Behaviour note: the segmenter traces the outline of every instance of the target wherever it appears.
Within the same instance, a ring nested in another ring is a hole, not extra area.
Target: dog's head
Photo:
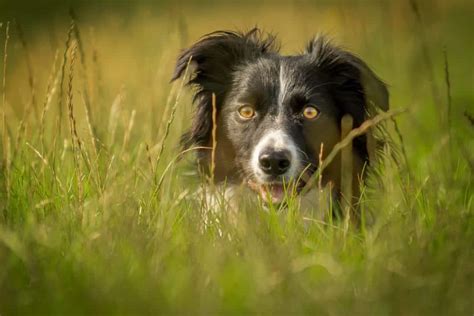
[[[324,143],[324,153],[329,153],[340,137],[340,121],[343,115],[350,114],[353,118],[355,127],[359,126],[365,119],[369,102],[383,109],[388,108],[388,94],[385,86],[362,60],[350,53],[332,45],[323,37],[313,39],[302,54],[290,56],[280,56],[273,36],[264,34],[255,29],[247,33],[217,32],[209,34],[186,50],[179,56],[173,80],[182,76],[190,59],[193,69],[189,84],[195,87],[194,102],[197,107],[190,131],[183,138],[184,146],[212,146],[212,94],[216,94],[217,123],[217,142],[215,162],[216,180],[245,181],[266,199],[270,197],[273,202],[280,202],[283,196],[283,185],[293,183],[298,190],[305,182],[299,180],[303,172],[314,172],[318,165],[318,159],[321,143]],[[363,160],[368,160],[366,140],[363,136],[356,139],[354,143],[355,153]],[[210,162],[210,151],[203,150],[197,158],[205,168]]]

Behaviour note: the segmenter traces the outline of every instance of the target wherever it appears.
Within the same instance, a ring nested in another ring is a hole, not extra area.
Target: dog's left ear
[[[336,89],[340,96],[346,97],[348,102],[355,101],[350,98],[362,97],[367,111],[373,106],[385,111],[389,110],[389,94],[386,86],[368,66],[365,62],[355,55],[336,46],[332,45],[328,39],[323,36],[320,36],[310,41],[305,52],[313,57],[317,67],[327,74],[333,82],[337,83]],[[358,94],[358,90],[361,86],[363,95]]]
[[[354,120],[354,127],[359,127],[365,120],[368,114],[372,114],[376,112],[377,108],[386,111],[389,107],[389,95],[386,86],[367,65],[367,64],[358,57],[351,53],[331,44],[327,38],[320,36],[311,41],[307,46],[306,53],[310,58],[314,66],[325,76],[327,81],[332,84],[327,86],[340,112],[340,120],[344,114],[350,114]],[[374,156],[373,142],[369,142],[368,138],[373,138],[369,132],[368,134],[357,137],[354,141],[354,146],[364,159],[371,160]]]

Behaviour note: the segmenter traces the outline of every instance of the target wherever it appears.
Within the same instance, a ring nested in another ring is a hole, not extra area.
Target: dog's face
[[[286,188],[299,190],[305,185],[305,175],[314,172],[318,165],[318,157],[323,143],[323,155],[329,153],[340,138],[339,122],[343,115],[349,113],[354,119],[354,125],[358,126],[364,121],[367,101],[370,97],[382,107],[386,106],[387,91],[384,86],[360,59],[331,45],[324,39],[318,39],[311,42],[305,53],[293,56],[278,55],[271,36],[263,40],[256,29],[246,34],[222,32],[211,34],[185,51],[179,58],[174,80],[182,74],[190,58],[194,64],[196,74],[188,82],[196,87],[195,100],[197,108],[192,128],[185,138],[186,145],[210,145],[212,125],[212,93],[216,94],[218,115],[217,128],[216,169],[221,178],[244,180],[265,199],[277,203],[281,202]],[[355,152],[363,159],[367,159],[367,150],[364,137],[355,141]],[[203,151],[199,157],[202,164],[209,164],[209,154]]]
[[[328,78],[311,64],[311,58],[306,55],[291,57],[273,55],[260,58],[239,67],[234,74],[234,79],[229,93],[222,106],[221,117],[225,131],[235,151],[235,159],[244,173],[245,178],[266,198],[268,189],[274,202],[278,202],[284,196],[283,184],[295,184],[297,189],[302,188],[304,171],[312,172],[317,165],[320,145],[323,141],[329,149],[338,141],[338,112],[327,88]]]

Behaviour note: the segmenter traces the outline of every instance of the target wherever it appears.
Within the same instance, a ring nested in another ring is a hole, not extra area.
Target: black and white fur
[[[300,177],[303,171],[313,173],[318,167],[320,146],[324,143],[324,157],[340,139],[340,120],[346,114],[350,114],[354,121],[354,127],[358,127],[367,118],[369,106],[376,106],[384,110],[388,109],[388,93],[385,85],[360,58],[331,44],[325,37],[317,37],[309,42],[304,52],[288,56],[280,55],[273,35],[265,34],[256,28],[246,33],[219,31],[207,35],[179,55],[172,81],[183,75],[190,59],[193,68],[192,75],[188,82],[194,89],[194,101],[196,109],[190,130],[183,137],[184,147],[212,145],[212,94],[216,94],[217,116],[217,142],[214,181],[239,184],[245,183],[269,202],[280,203],[283,197],[281,193],[283,185],[292,184],[299,190],[306,184]],[[354,139],[354,181],[361,176],[363,166],[369,162],[366,135]],[[339,160],[337,159],[323,173],[324,184],[330,183],[337,191],[340,184],[340,173]],[[198,154],[198,161],[205,172],[209,172],[210,150],[201,150]],[[307,105],[314,106],[319,112],[318,118],[310,121],[304,119],[302,112]],[[242,119],[238,109],[249,104],[255,110],[255,116],[250,119]],[[269,156],[270,164],[261,164],[264,155]]]

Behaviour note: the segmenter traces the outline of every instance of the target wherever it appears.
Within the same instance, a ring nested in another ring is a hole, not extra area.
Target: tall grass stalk
[[[40,134],[41,150],[44,154],[46,152],[45,143],[46,115],[58,86],[59,80],[59,72],[57,68],[57,62],[59,54],[58,50],[56,50],[53,61],[51,70],[49,76],[45,95],[46,95],[43,102],[43,106],[40,119]]]
[[[125,87],[126,86],[122,85],[111,106],[110,109],[108,124],[108,146],[111,147],[113,146],[116,136],[116,132],[120,115],[122,111],[122,104],[125,99]]]
[[[36,97],[36,83],[33,66],[32,58],[28,43],[25,37],[23,29],[18,21],[19,20],[15,20],[15,24],[17,29],[17,34],[25,55],[25,61],[27,69],[28,75],[28,84],[31,95],[31,98],[28,104],[29,106],[26,110],[23,120],[28,121],[29,113],[31,112],[30,107],[32,107],[35,115],[37,122],[39,119],[38,107]]]
[[[71,47],[71,55],[69,67],[69,72],[67,96],[68,114],[69,118],[70,132],[72,148],[75,164],[76,179],[76,183],[78,190],[78,202],[79,212],[78,216],[82,221],[83,217],[84,189],[84,178],[83,161],[82,156],[84,153],[82,142],[78,134],[77,130],[75,114],[74,115],[73,89],[74,69],[76,58],[77,45],[74,42]]]
[[[169,135],[171,126],[174,120],[176,112],[183,89],[186,81],[188,77],[188,73],[189,67],[191,63],[192,57],[190,57],[187,63],[185,71],[179,88],[176,95],[174,104],[171,110],[171,112],[165,128],[164,134],[162,138],[160,147],[157,156],[155,163],[155,167],[158,168],[164,149],[165,149],[166,141]],[[158,188],[156,188],[154,195],[158,194]],[[158,175],[154,174],[155,180]]]
[[[86,105],[86,101],[83,93],[81,96],[82,102],[84,106],[85,117],[92,150],[93,157],[90,158],[87,151],[85,146],[83,152],[85,156],[88,163],[88,167],[91,174],[92,173],[97,187],[99,190],[100,194],[103,194],[102,186],[99,167],[99,155],[97,147],[97,142],[93,127],[91,121],[91,119],[88,107]]]
[[[446,116],[447,120],[446,124],[450,137],[451,137],[452,112],[452,105],[451,86],[450,73],[449,69],[448,56],[447,49],[446,46],[443,50],[444,62],[444,71],[446,88],[446,92],[447,100],[446,99],[447,107]]]
[[[166,127],[166,122],[169,117],[169,113],[170,111],[173,98],[176,94],[177,85],[176,83],[172,84],[172,85],[167,97],[164,109],[162,113],[162,117],[158,127],[157,135],[159,136],[163,134],[163,129],[167,128]],[[162,144],[157,144],[160,145]]]
[[[353,170],[353,158],[352,141],[348,141],[346,146],[341,149],[341,200],[342,208],[344,215],[344,229],[347,234],[351,217],[354,221],[354,216],[350,216],[353,208]],[[341,122],[341,142],[345,139],[351,131],[353,127],[353,119],[351,115],[347,114],[342,117]]]
[[[10,192],[10,182],[9,178],[10,170],[10,159],[9,155],[10,147],[10,138],[8,134],[8,129],[6,119],[6,77],[7,71],[8,49],[8,45],[10,36],[9,32],[10,22],[8,21],[6,25],[5,32],[4,52],[3,57],[3,69],[2,92],[2,137],[3,159],[2,168],[4,173],[5,183],[5,190],[7,198],[7,205],[9,200]]]
[[[444,64],[445,85],[446,87],[446,103],[447,107],[446,112],[446,128],[448,132],[449,138],[449,149],[448,153],[449,157],[449,161],[452,162],[452,154],[454,150],[453,142],[454,142],[452,131],[452,104],[451,85],[450,72],[449,68],[448,55],[447,49],[445,46],[443,50]],[[447,172],[452,173],[452,168]]]
[[[126,131],[125,131],[122,143],[121,155],[123,155],[124,154],[129,142],[130,138],[134,125],[136,113],[136,111],[134,108],[131,113],[128,125]]]
[[[82,73],[84,84],[82,91],[83,102],[87,112],[87,123],[90,131],[91,131],[94,141],[98,136],[97,129],[91,109],[91,105],[92,103],[89,91],[93,91],[92,90],[93,81],[89,80],[89,76],[85,50],[80,30],[78,24],[77,20],[77,16],[74,10],[70,7],[69,14],[70,18],[73,23],[73,35],[76,40],[83,72]],[[98,149],[96,140],[91,145],[95,146],[94,150],[96,153]]]
[[[217,147],[217,113],[216,96],[214,92],[212,95],[212,141],[211,162],[211,169],[210,167],[211,175],[211,181],[212,185],[214,183],[215,169],[216,147]]]
[[[71,20],[69,29],[67,33],[67,36],[64,49],[60,73],[59,93],[58,100],[58,114],[56,126],[56,133],[54,133],[53,149],[55,149],[58,139],[61,139],[61,134],[63,115],[63,109],[64,87],[64,82],[66,74],[67,55],[69,51],[72,39],[72,35],[74,30],[74,22],[75,21]]]

